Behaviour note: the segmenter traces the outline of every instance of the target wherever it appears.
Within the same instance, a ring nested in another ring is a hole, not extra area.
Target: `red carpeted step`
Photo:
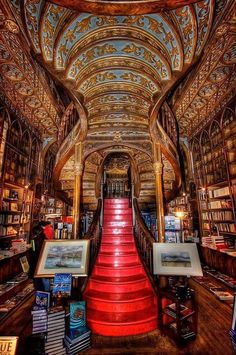
[[[117,293],[115,292],[120,293],[131,292],[144,289],[144,288],[148,287],[148,282],[146,277],[145,276],[147,275],[137,274],[139,275],[125,277],[123,281],[122,278],[119,282],[115,281],[116,277],[107,277],[107,281],[100,281],[102,280],[98,277],[100,276],[95,275],[90,278],[90,289],[94,289],[98,291],[103,291]]]
[[[104,205],[104,224],[100,249],[91,277],[90,277],[84,294],[84,298],[87,302],[87,314],[88,326],[96,333],[103,335],[119,336],[141,334],[156,329],[157,325],[157,299],[139,257],[134,241],[132,222],[132,214],[128,199],[106,199]]]
[[[140,334],[151,331],[157,328],[157,320],[156,307],[151,306],[141,311],[125,312],[110,312],[96,311],[93,309],[88,309],[87,313],[88,327],[95,333],[102,334],[106,336],[125,336],[129,335]]]
[[[122,243],[121,244],[120,239],[119,240],[120,243],[117,245],[114,245],[113,242],[107,243],[105,242],[101,243],[100,252],[132,252],[136,251],[136,248],[133,242],[130,242]]]
[[[115,251],[112,252],[100,252],[97,259],[98,263],[111,263],[115,265],[119,264],[120,265],[125,265],[131,263],[138,263],[139,261],[139,257],[137,253],[137,252],[130,253],[132,252],[126,253]]]
[[[104,214],[104,222],[109,221],[112,219],[114,221],[122,221],[124,217],[125,218],[131,218],[132,216],[132,210],[128,211],[125,209],[112,209],[108,211],[105,211]]]
[[[104,227],[103,230],[103,235],[108,235],[106,234],[113,235],[119,235],[128,234],[132,234],[132,227]]]
[[[112,217],[117,216],[123,216],[121,215],[130,216],[131,218],[132,214],[132,210],[131,209],[127,210],[126,208],[116,208],[118,207],[111,208],[109,207],[108,209],[104,209],[104,218],[109,217],[109,219],[112,215]]]
[[[143,272],[143,268],[141,264],[138,264],[115,267],[116,266],[111,267],[108,265],[100,264],[96,263],[94,267],[93,274],[93,275],[97,275],[106,276],[110,274],[114,276],[114,277],[127,276],[139,274]]]
[[[120,293],[110,293],[96,290],[92,289],[86,292],[86,300],[89,301],[90,308],[97,310],[108,312],[128,312],[134,309],[139,311],[144,309],[148,307],[155,307],[153,293],[149,288],[132,292]]]
[[[124,221],[115,221],[112,220],[104,222],[103,229],[104,227],[104,229],[113,227],[114,228],[121,228],[123,229],[125,227],[131,227],[132,229],[132,221],[126,220],[128,221],[122,220]]]
[[[124,243],[129,243],[134,242],[134,239],[132,234],[119,235],[114,236],[114,235],[107,234],[102,237],[102,243],[111,243],[115,245],[113,246]]]

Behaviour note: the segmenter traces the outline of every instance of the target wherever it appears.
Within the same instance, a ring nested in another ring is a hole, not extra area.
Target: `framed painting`
[[[74,276],[87,276],[89,259],[89,240],[45,240],[38,260],[34,277],[53,277],[57,273],[70,273]]]
[[[197,247],[195,243],[153,243],[153,266],[154,274],[159,275],[174,275],[191,276],[201,276],[203,275],[199,257]]]

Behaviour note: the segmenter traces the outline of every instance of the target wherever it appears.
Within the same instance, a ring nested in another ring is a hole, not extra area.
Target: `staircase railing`
[[[142,217],[138,206],[137,199],[133,198],[133,205],[135,213],[135,218],[134,233],[138,249],[144,263],[148,271],[150,277],[153,279],[153,244],[155,243],[155,239],[151,233],[148,229]]]
[[[99,250],[101,238],[101,232],[100,217],[102,205],[102,201],[103,200],[99,199],[97,209],[94,216],[93,220],[89,228],[87,233],[85,234],[84,239],[90,240],[90,257],[89,270],[89,274],[90,274],[92,270],[96,260],[97,255]]]

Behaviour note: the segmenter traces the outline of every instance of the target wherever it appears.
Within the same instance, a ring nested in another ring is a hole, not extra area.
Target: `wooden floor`
[[[82,355],[108,355],[119,354],[123,355],[168,354],[172,354],[227,355],[233,354],[231,342],[228,334],[231,324],[231,319],[232,309],[226,304],[217,300],[215,296],[198,284],[191,280],[191,287],[195,289],[197,294],[198,308],[198,337],[183,347],[177,346],[173,340],[160,334],[158,330],[142,336],[116,338],[99,336],[93,335],[92,340],[92,348],[86,350],[78,353]],[[24,306],[24,307],[16,312],[11,319],[0,325],[0,335],[20,335],[20,340],[18,350],[18,355],[26,355],[27,351],[24,345],[24,340],[26,336],[30,334],[31,329],[30,314],[30,305],[33,303],[31,298]]]

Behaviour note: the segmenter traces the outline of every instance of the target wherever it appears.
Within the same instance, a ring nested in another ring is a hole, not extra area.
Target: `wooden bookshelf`
[[[183,242],[187,241],[190,236],[192,237],[193,235],[192,215],[191,206],[189,200],[189,195],[187,194],[181,194],[183,195],[177,197],[168,204],[168,214],[175,215],[176,215],[176,212],[184,212],[184,216],[181,218],[181,222],[182,228],[181,227],[182,233],[182,240]]]
[[[235,103],[233,102],[217,117],[204,128],[198,135],[194,137],[191,143],[195,181],[197,188],[198,205],[201,225],[201,235],[204,236],[216,234],[223,235],[224,239],[231,247],[236,246],[236,225],[235,212],[236,190],[236,126]]]

